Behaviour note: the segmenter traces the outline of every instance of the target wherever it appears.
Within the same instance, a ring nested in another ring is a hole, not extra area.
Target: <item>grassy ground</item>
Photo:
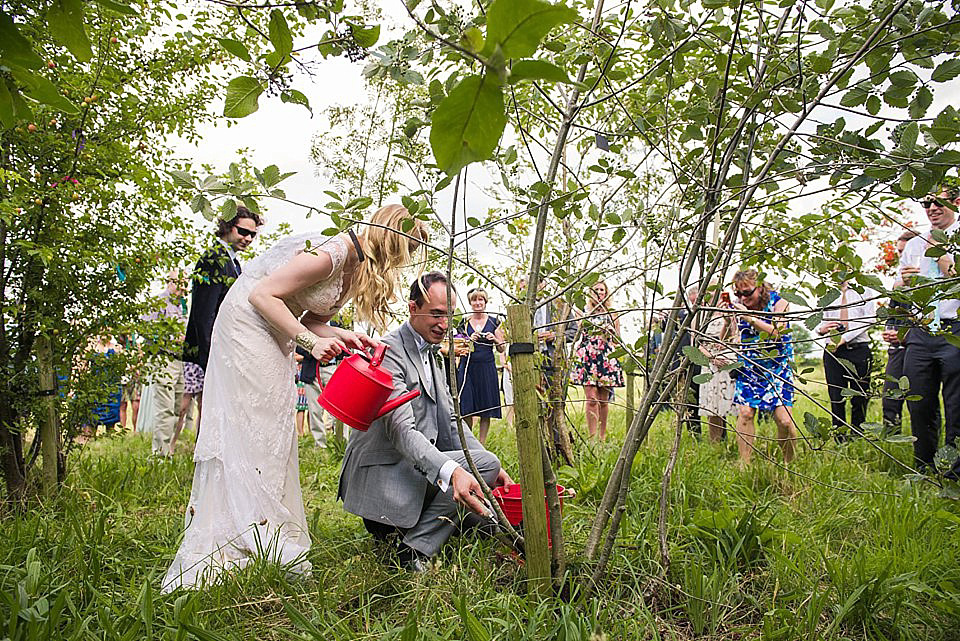
[[[89,444],[72,460],[68,483],[57,500],[20,515],[5,514],[0,527],[0,638],[18,639],[393,639],[757,639],[960,639],[960,507],[929,484],[906,480],[896,461],[909,461],[909,444],[884,444],[882,451],[866,443],[806,445],[788,472],[781,468],[774,443],[760,444],[770,461],[759,458],[748,470],[738,469],[733,439],[719,446],[684,436],[671,493],[669,532],[672,566],[663,580],[656,540],[657,499],[662,471],[672,437],[674,414],[663,414],[637,459],[627,514],[607,579],[593,595],[583,591],[590,569],[581,550],[624,431],[622,412],[612,412],[612,437],[605,447],[578,442],[578,467],[561,469],[561,481],[579,492],[565,507],[565,529],[570,556],[569,595],[531,605],[525,597],[522,568],[494,542],[454,538],[434,572],[414,577],[385,565],[386,554],[334,500],[338,462],[336,453],[317,450],[304,440],[301,447],[301,474],[312,538],[313,577],[290,582],[279,568],[260,564],[206,591],[159,596],[159,581],[175,550],[193,472],[188,447],[169,463],[150,459],[147,439],[127,434]],[[513,439],[502,423],[495,423],[490,444],[515,471]],[[814,406],[803,400],[795,410],[799,417]],[[579,423],[583,413],[572,403],[569,414]],[[775,428],[767,423],[760,433],[772,437]]]

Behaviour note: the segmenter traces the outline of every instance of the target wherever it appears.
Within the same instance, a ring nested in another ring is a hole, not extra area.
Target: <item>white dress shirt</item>
[[[433,345],[427,342],[414,330],[413,332],[421,361],[425,377],[424,383],[428,392],[435,398],[437,394],[435,378],[433,368],[435,361]],[[450,459],[441,466],[438,474],[437,485],[442,492],[446,492],[456,468],[462,467],[454,460]]]
[[[862,295],[853,289],[848,287],[834,304],[832,308],[824,311],[823,318],[825,323],[840,321],[843,309],[846,308],[847,316],[847,329],[842,333],[841,337],[844,345],[852,345],[856,343],[869,343],[868,330],[876,320],[876,300],[877,293],[866,287]],[[832,339],[827,339],[829,344]]]
[[[900,260],[901,266],[919,266],[919,275],[935,279],[944,278],[935,259],[924,255],[927,249],[934,245],[930,240],[930,231],[909,240],[906,245]],[[956,320],[958,316],[958,309],[960,309],[960,300],[955,298],[938,301],[937,306],[938,313],[937,317],[942,320]],[[956,221],[944,231],[949,235],[955,233],[960,226],[960,221]]]

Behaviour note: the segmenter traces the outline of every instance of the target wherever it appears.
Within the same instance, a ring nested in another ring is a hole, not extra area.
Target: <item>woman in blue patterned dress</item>
[[[755,440],[755,418],[757,410],[772,412],[785,462],[789,463],[794,458],[794,445],[797,435],[790,409],[793,405],[794,391],[791,363],[793,351],[789,333],[784,332],[790,325],[782,316],[787,310],[789,304],[765,283],[760,283],[757,270],[738,271],[734,276],[733,284],[738,301],[731,305],[738,311],[738,324],[740,343],[738,356],[741,366],[738,370],[734,402],[738,407],[737,432],[740,457],[743,465],[750,462]]]
[[[624,377],[621,364],[609,355],[616,349],[620,336],[619,320],[610,310],[608,304],[610,293],[605,282],[599,281],[589,289],[589,299],[583,319],[583,337],[574,354],[575,362],[571,372],[571,383],[584,387],[586,421],[590,437],[605,440],[609,405],[614,387],[624,387]]]

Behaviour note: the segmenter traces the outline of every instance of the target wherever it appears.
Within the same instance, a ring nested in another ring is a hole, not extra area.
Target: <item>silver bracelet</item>
[[[318,336],[309,330],[298,333],[295,339],[295,343],[311,354],[313,349],[319,340]]]

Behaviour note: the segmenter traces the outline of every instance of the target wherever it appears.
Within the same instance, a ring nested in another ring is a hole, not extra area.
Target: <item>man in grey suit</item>
[[[436,555],[455,530],[459,511],[464,508],[480,516],[488,516],[480,484],[469,472],[454,419],[452,398],[442,378],[444,370],[437,361],[435,349],[444,338],[448,327],[447,279],[441,272],[429,272],[413,283],[410,293],[408,321],[384,337],[383,342],[389,345],[383,364],[393,375],[394,397],[412,389],[420,389],[421,395],[374,422],[367,432],[354,432],[349,440],[341,470],[338,495],[347,511],[363,518],[366,528],[377,538],[385,538],[388,533],[397,532],[402,536],[397,561],[412,571],[423,571],[429,558]],[[500,466],[498,458],[484,448],[464,425],[468,447],[479,471],[488,485],[496,487],[514,482]]]

